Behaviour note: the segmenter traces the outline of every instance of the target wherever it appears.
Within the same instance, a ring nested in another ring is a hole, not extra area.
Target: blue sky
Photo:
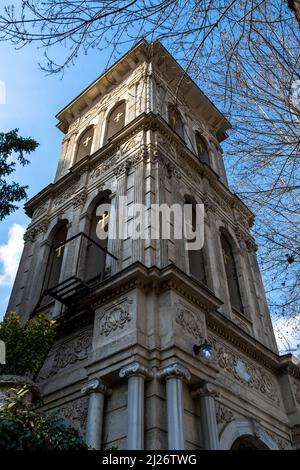
[[[0,55],[1,59],[0,80],[5,83],[6,91],[6,104],[0,104],[0,132],[6,132],[14,128],[18,128],[21,135],[25,137],[30,136],[41,144],[30,158],[31,164],[25,167],[20,167],[13,175],[13,179],[25,185],[29,185],[28,193],[29,199],[53,180],[60,152],[61,141],[63,134],[56,127],[55,114],[106,69],[108,60],[108,54],[91,50],[88,56],[83,55],[78,58],[75,65],[66,70],[63,78],[57,75],[47,75],[39,68],[38,63],[43,57],[43,51],[31,46],[16,50],[8,44],[0,43]],[[31,220],[25,215],[22,202],[19,209],[0,223],[0,319],[5,311],[17,262],[18,254],[22,249],[22,230],[20,226],[26,227]]]

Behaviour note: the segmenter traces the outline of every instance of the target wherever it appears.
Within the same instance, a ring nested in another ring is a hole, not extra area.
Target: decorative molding
[[[119,374],[120,378],[128,378],[134,376],[142,376],[145,378],[152,379],[153,377],[153,372],[147,367],[136,361],[126,366],[125,366],[120,370]]]
[[[52,413],[53,411],[71,422],[75,429],[77,429],[80,434],[84,436],[86,428],[88,409],[88,402],[87,397],[81,397],[68,403],[63,406],[57,408],[49,413],[48,414]]]
[[[79,182],[78,182],[65,189],[67,190],[62,191],[59,195],[54,198],[53,203],[53,207],[55,208],[62,204],[72,197],[75,193],[79,187]]]
[[[203,330],[200,321],[197,321],[196,315],[192,312],[186,308],[180,306],[178,307],[175,319],[176,323],[182,326],[183,330],[194,337],[197,341],[201,342],[204,338]]]
[[[101,162],[100,165],[97,161],[96,165],[91,166],[90,171],[89,177],[91,181],[92,180],[97,179],[97,178],[113,168],[120,160],[120,156],[116,155],[115,155],[110,158],[106,159],[105,162]]]
[[[114,168],[113,167],[113,172],[116,177],[119,177],[126,174],[126,175],[128,174],[132,164],[132,161],[129,159],[122,163],[121,163]]]
[[[194,397],[211,397],[215,398],[219,396],[219,393],[214,386],[210,383],[205,383],[192,392]]]
[[[238,355],[223,344],[219,342],[213,337],[209,337],[208,340],[214,347],[216,352],[217,360],[218,365],[240,383],[249,387],[250,388],[255,390],[276,403],[279,404],[279,399],[278,388],[271,374],[254,365],[247,360],[238,356]]]
[[[57,348],[54,352],[54,358],[49,370],[47,367],[47,360],[41,372],[40,377],[41,379],[45,379],[56,374],[60,371],[70,366],[82,361],[87,358],[89,352],[91,348],[92,338],[92,334],[90,330],[83,332],[76,337],[57,347]],[[50,357],[49,360],[50,363]]]
[[[96,378],[87,382],[81,389],[81,393],[84,394],[97,393],[101,393],[106,395],[110,395],[112,391],[108,387],[101,379]]]
[[[25,244],[28,240],[29,241],[33,242],[35,240],[36,236],[47,231],[50,223],[49,219],[46,217],[41,221],[33,226],[28,227],[28,228],[23,237]]]
[[[174,363],[172,364],[167,366],[160,369],[157,373],[157,378],[160,380],[165,379],[176,378],[188,381],[191,379],[191,374],[189,370],[185,367],[182,365],[178,363]]]
[[[216,413],[217,423],[220,424],[224,424],[222,423],[229,424],[234,418],[234,413],[226,407],[220,403],[216,402]]]
[[[97,329],[98,329],[100,335],[108,336],[112,332],[118,329],[123,329],[126,324],[130,322],[132,318],[132,314],[129,310],[128,302],[122,305],[118,305],[114,307],[109,311],[104,314],[99,320]]]
[[[49,204],[48,203],[47,201],[39,206],[34,210],[33,218],[35,219],[41,216],[47,209]]]
[[[82,191],[76,195],[75,196],[72,201],[74,208],[77,208],[81,206],[86,202],[87,196],[87,192],[88,191],[84,190]]]
[[[286,439],[285,439],[270,431],[265,431],[270,437],[277,445],[280,450],[291,450],[292,448],[291,443]]]

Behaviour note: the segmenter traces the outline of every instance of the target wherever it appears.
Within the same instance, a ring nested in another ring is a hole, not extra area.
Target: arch
[[[125,125],[126,103],[125,99],[117,103],[110,111],[107,118],[105,137],[105,142],[106,142],[114,135],[122,129]]]
[[[227,232],[221,230],[220,240],[225,271],[230,300],[231,306],[240,312],[243,312],[243,306],[240,288],[237,270],[235,257],[233,249],[231,240]]]
[[[80,135],[77,142],[76,154],[75,159],[75,163],[79,162],[80,160],[89,155],[90,155],[94,134],[94,126],[92,125],[93,126],[88,126]]]
[[[42,291],[48,290],[58,284],[60,279],[62,265],[64,253],[64,247],[63,243],[67,240],[68,226],[68,221],[65,219],[58,222],[53,228],[48,239],[50,242],[50,251],[48,257]]]
[[[202,163],[210,164],[210,157],[207,143],[199,131],[196,131],[195,133],[196,147],[197,151],[197,155],[199,159]]]
[[[182,118],[180,113],[178,109],[175,105],[169,103],[168,108],[168,121],[170,126],[173,130],[175,132],[183,139],[184,139],[184,127]]]
[[[94,278],[99,277],[104,278],[106,259],[106,254],[108,238],[100,239],[98,226],[101,225],[100,230],[106,234],[108,233],[108,228],[110,220],[110,197],[111,191],[107,190],[100,193],[90,204],[87,211],[90,221],[88,235],[91,241],[87,240],[86,248],[85,271],[85,278],[87,282]]]
[[[243,439],[250,444],[250,446],[259,450],[279,450],[278,446],[268,433],[261,428],[252,421],[243,419],[242,419],[232,421],[225,427],[220,436],[220,450],[227,450],[234,449],[234,445]]]
[[[203,247],[199,250],[188,250],[188,254],[189,270],[191,276],[192,276],[202,283],[207,285],[207,279],[205,266],[204,251]],[[191,223],[193,232],[195,232],[196,226],[196,200],[192,196],[186,195],[184,197],[184,204],[192,204],[192,219]],[[194,240],[189,240],[192,241]]]

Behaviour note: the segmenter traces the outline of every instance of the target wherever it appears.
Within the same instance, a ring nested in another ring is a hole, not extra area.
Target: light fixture
[[[215,361],[216,357],[215,355],[215,351],[212,345],[208,343],[206,339],[205,340],[203,344],[197,345],[195,344],[193,347],[193,351],[196,356],[199,356],[199,358],[202,362],[206,363],[210,363]]]

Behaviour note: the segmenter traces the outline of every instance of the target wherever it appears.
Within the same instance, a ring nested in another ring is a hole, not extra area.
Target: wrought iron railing
[[[107,272],[108,265],[111,265],[111,260],[117,261],[116,256],[111,253],[104,247],[82,232],[52,247],[49,259],[50,262],[45,273],[43,284],[42,294],[36,307],[33,313],[37,312],[40,308],[53,299],[58,301],[69,309],[76,309],[84,304],[84,301],[99,283],[102,282]]]

